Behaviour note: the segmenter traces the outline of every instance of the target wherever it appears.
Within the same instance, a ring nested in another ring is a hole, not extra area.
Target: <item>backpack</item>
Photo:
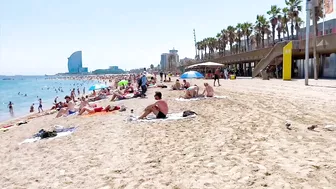
[[[193,115],[197,115],[197,113],[189,110],[183,112],[183,117],[187,117]]]

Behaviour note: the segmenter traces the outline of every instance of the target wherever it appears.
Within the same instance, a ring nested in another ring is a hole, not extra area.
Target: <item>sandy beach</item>
[[[310,81],[311,86],[306,87],[303,80],[285,81],[280,80],[239,79],[235,80],[221,80],[222,87],[214,87],[216,95],[227,96],[227,98],[184,102],[174,100],[184,92],[158,88],[148,89],[148,99],[133,99],[114,102],[113,105],[125,105],[128,111],[89,116],[73,116],[56,119],[54,114],[33,119],[27,124],[0,133],[0,188],[5,189],[64,189],[163,188],[179,189],[196,188],[231,188],[242,189],[246,188],[299,189],[319,188],[328,189],[336,189],[336,131],[325,131],[323,126],[336,124],[336,82],[329,80]],[[125,122],[132,108],[138,116],[148,104],[154,102],[153,95],[156,90],[162,92],[169,105],[169,113],[176,113],[191,109],[199,114],[196,118],[173,121],[149,122]],[[19,145],[24,140],[30,137],[41,129],[50,129],[57,124],[67,127],[74,126],[79,127],[72,135]],[[203,80],[191,80],[192,84],[202,85]],[[310,125],[318,125],[315,131],[307,130]],[[111,104],[106,99],[98,103],[104,105]],[[291,123],[290,129],[286,129],[286,123]],[[207,80],[211,85],[213,80]]]

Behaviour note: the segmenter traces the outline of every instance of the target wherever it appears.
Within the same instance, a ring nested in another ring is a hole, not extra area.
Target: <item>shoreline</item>
[[[38,99],[31,99],[26,102],[30,101],[30,102],[35,104],[34,110],[36,110],[32,113],[30,113],[29,110],[31,103],[29,106],[28,104],[22,105],[22,102],[18,104],[14,102],[14,117],[11,116],[8,110],[8,108],[4,108],[4,111],[2,111],[1,115],[3,119],[0,120],[0,126],[4,124],[8,124],[8,122],[12,122],[17,120],[20,119],[25,119],[33,114],[38,114]],[[13,77],[20,77],[16,80],[21,80],[21,77],[25,77],[27,78],[23,80],[33,81],[36,79],[42,81],[42,82],[46,80],[51,81],[68,81],[79,82],[83,83],[92,82],[93,83],[88,85],[90,85],[96,82],[101,82],[101,80],[97,79],[89,78],[85,78],[67,77],[53,77],[51,78],[43,76],[10,76]],[[55,93],[55,95],[50,97],[51,98],[43,98],[45,97],[39,95],[42,99],[43,100],[43,104],[44,112],[50,111],[51,107],[54,105],[53,101],[56,96],[60,96],[59,97],[60,100],[61,98],[63,102],[63,97],[70,94],[71,93],[66,90],[64,90],[64,92]],[[44,92],[44,96],[50,96],[47,94],[51,94],[55,91],[51,90],[50,90],[45,93]],[[85,92],[89,92],[88,88],[89,86],[83,85],[87,88]],[[17,107],[19,107],[18,111],[16,112]],[[26,106],[26,110],[22,108]]]

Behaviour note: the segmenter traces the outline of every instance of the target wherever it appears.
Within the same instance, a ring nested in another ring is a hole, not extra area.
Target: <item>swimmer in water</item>
[[[9,111],[12,116],[14,113],[13,106],[14,104],[10,101],[8,105]]]
[[[30,113],[34,112],[34,102],[30,107]]]

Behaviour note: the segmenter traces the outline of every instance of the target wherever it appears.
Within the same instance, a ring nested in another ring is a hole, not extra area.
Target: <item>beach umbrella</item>
[[[106,88],[108,87],[104,84],[94,84],[96,85],[92,85],[89,89],[90,91],[95,90]]]
[[[204,78],[204,76],[200,73],[196,71],[190,71],[183,73],[180,77],[180,78],[185,79],[200,78]]]
[[[127,86],[128,84],[128,80],[122,80],[118,82],[118,86]]]

